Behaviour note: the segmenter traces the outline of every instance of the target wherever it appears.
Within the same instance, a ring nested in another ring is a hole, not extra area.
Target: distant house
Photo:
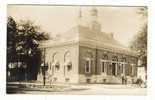
[[[127,78],[127,82],[132,82],[133,79],[137,77],[137,53],[133,51],[130,50],[122,45],[116,40],[115,39],[112,33],[106,33],[101,31],[101,25],[98,21],[98,10],[94,8],[90,10],[90,16],[89,25],[82,25],[83,17],[80,10],[79,16],[79,20],[78,25],[72,28],[57,39],[56,40],[52,40],[44,41],[40,43],[40,49],[43,50],[44,57],[43,57],[48,68],[46,72],[46,81],[48,82],[59,83],[122,83],[122,77],[123,77]],[[44,81],[42,80],[43,78],[42,72],[41,70],[39,74],[38,72],[38,81]]]

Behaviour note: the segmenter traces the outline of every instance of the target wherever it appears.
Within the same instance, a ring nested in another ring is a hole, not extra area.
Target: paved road
[[[63,88],[61,92],[61,89],[59,89],[55,88],[55,90],[52,88],[32,88],[30,89],[24,88],[18,84],[19,85],[16,85],[8,87],[8,89],[9,93],[21,93],[26,94],[24,93],[29,94],[60,94],[75,95],[79,94],[84,95],[146,95],[147,89],[145,88],[141,88],[136,86],[126,85],[112,85],[96,84],[92,84],[76,85],[71,85],[66,88]],[[23,88],[20,88],[21,87]],[[10,91],[11,89],[11,92]],[[58,91],[60,92],[57,92]]]
[[[141,88],[137,87],[120,85],[102,85],[96,84],[98,85],[93,85],[85,86],[85,88],[78,88],[77,86],[73,86],[72,90],[60,92],[53,92],[53,94],[74,94],[89,95],[87,94],[94,95],[146,95],[147,89],[145,88]]]

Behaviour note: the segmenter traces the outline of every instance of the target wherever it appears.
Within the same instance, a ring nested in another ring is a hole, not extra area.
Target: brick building
[[[46,73],[46,81],[56,83],[122,83],[122,77],[126,78],[128,83],[132,82],[136,77],[137,75],[137,53],[128,49],[118,42],[114,37],[112,33],[108,33],[102,32],[101,28],[101,24],[98,21],[98,10],[94,8],[90,10],[90,20],[88,25],[82,25],[83,17],[81,10],[79,13],[78,25],[75,26],[65,33],[64,32],[64,36],[60,37],[59,39],[44,41],[40,43],[40,49],[43,50],[45,64],[48,66]],[[42,72],[41,70],[39,74],[38,72],[38,81],[42,81],[43,77]]]

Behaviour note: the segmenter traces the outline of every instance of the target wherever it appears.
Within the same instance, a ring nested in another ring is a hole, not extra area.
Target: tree
[[[44,32],[41,32],[40,29],[41,28],[35,25],[30,21],[29,20],[27,21],[21,21],[18,25],[18,38],[17,51],[21,53],[22,54],[26,54],[28,56],[34,56],[39,45],[38,41],[45,40],[46,40],[50,37],[47,36],[49,35]]]
[[[26,21],[20,21],[20,23],[18,23],[18,33],[17,31],[18,35],[17,37],[18,39],[18,43],[16,48],[21,60],[27,64],[28,68],[26,68],[30,71],[28,71],[31,79],[32,77],[37,75],[37,73],[38,67],[36,67],[40,65],[39,59],[40,61],[41,57],[40,59],[40,53],[41,53],[39,49],[38,50],[39,42],[40,41],[49,39],[49,37],[47,33],[43,32],[41,32],[40,27],[35,25],[34,24],[32,21],[28,20]]]
[[[30,20],[24,21],[23,20],[18,23],[15,22],[12,17],[10,17],[8,18],[7,31],[7,59],[9,59],[7,63],[8,65],[11,62],[18,62],[22,63],[20,67],[22,67],[26,66],[25,70],[26,69],[29,76],[29,80],[30,78],[34,79],[36,78],[37,72],[40,65],[41,57],[41,52],[38,47],[39,47],[39,41],[45,40],[49,39],[49,37],[47,33],[41,31],[40,27],[36,25],[31,21]],[[14,59],[11,58],[13,57]],[[19,67],[18,65],[17,67]],[[13,60],[10,60],[11,59]]]
[[[8,17],[7,26],[7,62],[10,63],[8,62],[13,62],[16,58],[16,46],[17,38],[16,40],[17,30],[17,25],[15,21],[12,17]]]
[[[141,66],[145,66],[145,67],[147,71],[147,20],[144,24],[144,25],[140,30],[135,36],[131,43],[130,47],[132,50],[136,50],[138,52],[139,58],[142,62]],[[141,7],[143,8],[139,8],[137,12],[139,15],[143,15],[141,16],[146,19],[147,15],[147,8],[145,7]]]

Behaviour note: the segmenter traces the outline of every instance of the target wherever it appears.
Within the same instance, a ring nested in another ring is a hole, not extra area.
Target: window
[[[132,70],[131,75],[134,76],[135,65],[133,63],[132,65]]]
[[[55,52],[52,56],[52,60],[53,58],[52,63],[53,61],[52,65],[54,69],[54,70],[58,71],[60,69],[60,65],[58,59],[59,59],[58,52]]]
[[[71,60],[71,55],[70,51],[66,51],[64,55],[64,62],[65,62],[69,60]]]
[[[67,71],[73,70],[72,69],[72,62],[70,61],[66,61],[64,65],[65,69],[67,69]]]
[[[56,64],[55,67],[57,71],[58,71],[60,67],[59,64]]]
[[[70,51],[66,51],[64,55],[64,58],[65,66],[67,69],[67,71],[70,71],[72,68],[71,55]]]
[[[102,62],[102,72],[105,72],[105,62]]]
[[[103,54],[102,56],[101,63],[101,73],[103,73],[107,72],[108,61],[107,63],[108,58],[107,54]]]
[[[72,68],[72,65],[70,64],[68,66],[67,64],[67,69],[69,72]]]
[[[85,68],[85,73],[90,73],[91,71],[91,65],[93,64],[93,60],[94,58],[93,57],[93,53],[91,51],[87,51],[84,56],[86,57],[85,60],[85,66],[84,64]]]
[[[90,73],[91,61],[92,60],[86,60],[85,71],[86,73]]]
[[[54,67],[57,72],[60,68],[60,65],[58,61],[57,61],[55,62],[54,62],[52,66]]]

